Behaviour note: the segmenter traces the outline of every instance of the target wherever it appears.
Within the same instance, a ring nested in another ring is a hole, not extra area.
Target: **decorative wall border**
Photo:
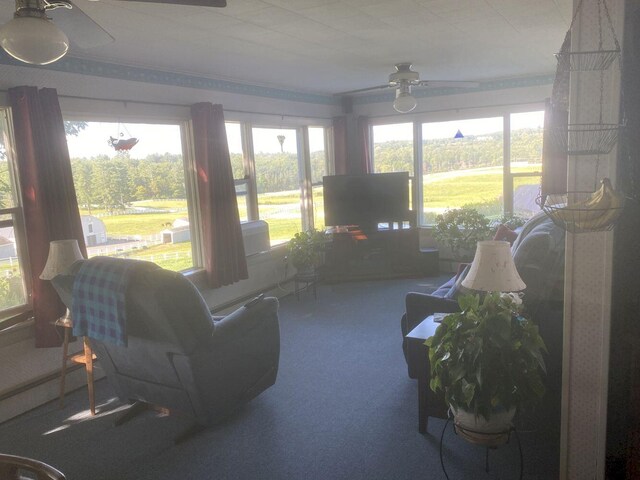
[[[45,66],[28,65],[13,59],[0,48],[0,65],[5,65],[48,70],[114,79],[182,87],[216,91],[324,105],[341,105],[340,97],[329,95],[306,93],[276,88],[241,83],[193,75],[99,61],[67,56],[56,62]],[[554,75],[538,75],[532,76],[482,82],[479,87],[467,89],[453,88],[435,88],[414,90],[413,95],[418,98],[439,96],[527,87],[553,84]],[[355,97],[353,103],[359,105],[392,101],[394,97],[393,91]]]
[[[0,65],[6,65],[55,71],[107,78],[182,87],[216,91],[286,100],[325,105],[340,105],[339,98],[328,95],[314,94],[234,82],[193,75],[157,70],[146,68],[99,61],[67,56],[56,62],[45,66],[28,65],[14,59],[0,49]]]

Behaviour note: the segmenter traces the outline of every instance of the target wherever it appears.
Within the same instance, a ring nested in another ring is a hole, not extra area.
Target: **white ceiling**
[[[572,0],[227,0],[227,8],[193,7],[108,0],[76,0],[76,4],[116,39],[114,43],[85,50],[72,46],[71,55],[86,58],[307,92],[331,94],[385,83],[396,62],[411,61],[423,80],[485,80],[554,73],[556,53],[570,24]]]

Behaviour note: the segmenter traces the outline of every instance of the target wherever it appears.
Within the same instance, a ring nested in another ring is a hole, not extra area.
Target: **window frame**
[[[414,124],[413,135],[414,172],[423,172],[422,138],[422,124],[427,123],[433,123],[503,117],[503,214],[506,215],[513,212],[514,207],[513,202],[514,198],[513,191],[514,179],[522,177],[542,177],[542,171],[538,172],[516,173],[511,172],[511,114],[545,111],[544,101],[523,104],[517,104],[498,107],[481,107],[467,110],[461,109],[418,113],[413,115],[406,122],[402,117],[396,116],[371,118],[369,126],[371,143],[372,163],[375,170],[375,157],[373,127],[377,126],[410,123]],[[412,203],[415,207],[419,227],[432,228],[433,224],[425,223],[424,218],[423,187],[424,189],[423,174],[416,174],[410,178],[412,189]]]
[[[247,185],[248,221],[261,220],[259,209],[257,190],[257,177],[256,173],[253,129],[284,129],[296,131],[296,151],[300,197],[301,229],[307,230],[315,227],[315,222],[313,202],[313,187],[322,185],[322,181],[313,183],[311,176],[309,132],[309,128],[323,128],[324,144],[325,171],[328,175],[335,169],[331,166],[332,158],[329,153],[329,148],[332,144],[330,127],[318,121],[298,123],[294,122],[279,123],[240,121],[242,138],[243,156],[245,160],[245,173]],[[285,248],[286,242],[270,246],[272,249]],[[227,118],[226,122],[232,123],[234,121]]]
[[[13,207],[0,208],[0,215],[10,215],[11,219],[0,220],[0,228],[13,227],[14,233],[16,252],[20,267],[25,297],[25,302],[20,305],[0,310],[0,328],[6,328],[21,322],[29,317],[33,309],[32,294],[31,270],[27,244],[27,235],[22,202],[22,197],[16,162],[15,142],[12,111],[9,106],[0,105],[6,129],[5,136],[5,144],[8,166],[8,172],[12,183]]]
[[[204,263],[202,223],[201,219],[199,199],[197,192],[197,183],[195,159],[193,130],[191,120],[178,116],[158,116],[141,113],[139,114],[130,112],[126,115],[119,115],[115,119],[113,114],[106,114],[102,115],[94,112],[90,113],[67,112],[62,110],[63,121],[77,121],[101,123],[111,123],[157,125],[170,125],[179,127],[183,162],[183,170],[185,186],[185,194],[190,225],[192,266],[179,272],[183,274],[191,275],[202,271]]]

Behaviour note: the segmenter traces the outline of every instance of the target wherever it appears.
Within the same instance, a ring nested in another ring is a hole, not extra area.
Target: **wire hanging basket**
[[[555,129],[554,134],[556,144],[570,155],[600,155],[610,153],[617,142],[622,125],[617,124],[595,123],[586,123],[584,124],[569,124],[566,126]]]
[[[598,0],[598,38],[599,40],[597,50],[583,51],[575,51],[571,52],[564,48],[555,55],[559,64],[562,68],[571,71],[599,71],[607,70],[615,60],[620,58],[621,54],[621,48],[610,15],[606,0]],[[569,31],[572,30],[575,20],[583,4],[583,0],[581,0],[576,9],[570,26]],[[602,22],[603,18],[603,12],[606,19],[609,32],[609,38],[605,39]],[[609,48],[603,48],[606,39],[609,44]]]
[[[541,196],[537,198],[537,203],[551,220],[557,225],[567,231],[574,233],[586,233],[602,231],[607,231],[613,229],[624,209],[624,199],[614,204],[603,205],[595,207],[589,207],[585,205],[593,196],[595,192],[573,191],[562,194],[548,194],[545,199]]]
[[[571,71],[591,71],[606,70],[610,67],[614,60],[620,57],[621,49],[615,49],[611,50],[589,51],[565,52],[560,52],[555,54],[558,62],[563,64]]]

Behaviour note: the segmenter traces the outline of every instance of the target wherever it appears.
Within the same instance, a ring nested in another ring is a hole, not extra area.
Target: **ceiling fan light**
[[[46,18],[24,16],[26,17],[17,17],[8,22],[0,28],[0,46],[10,55],[20,61],[31,64],[44,65],[54,62],[62,57],[68,52],[69,40],[62,30]]]
[[[396,98],[393,104],[394,109],[400,113],[406,113],[410,112],[415,109],[417,105],[417,101],[409,92],[398,89],[396,92]]]

